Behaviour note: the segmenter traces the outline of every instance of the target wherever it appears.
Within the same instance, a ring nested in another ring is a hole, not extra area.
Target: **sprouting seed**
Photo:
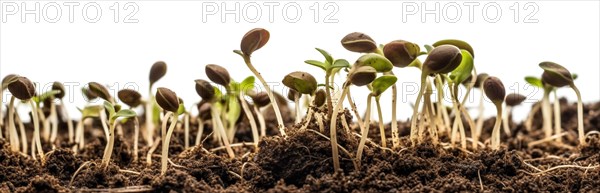
[[[253,52],[263,47],[267,43],[270,38],[270,33],[266,30],[262,28],[256,28],[247,32],[243,37],[240,46],[241,50],[245,55],[250,56],[251,56]]]
[[[492,132],[491,141],[491,148],[494,150],[498,150],[500,147],[500,131],[499,131],[501,123],[501,116],[503,115],[502,106],[502,102],[503,104],[506,93],[505,88],[502,82],[497,77],[490,76],[484,80],[483,85],[486,96],[491,100],[496,107],[497,111],[496,121]]]
[[[376,71],[373,67],[369,66],[360,66],[351,78],[351,83],[357,86],[363,86],[368,84],[372,82],[376,77]]]
[[[321,89],[319,89],[315,94],[314,99],[314,103],[316,107],[320,107],[323,106],[326,100],[326,94],[325,90]]]
[[[444,74],[450,72],[460,65],[462,58],[461,50],[454,46],[450,45],[442,45],[437,47],[436,47],[431,51],[426,59],[423,64],[426,71],[430,73],[435,73]]]
[[[165,62],[161,61],[156,61],[152,66],[150,70],[149,77],[150,87],[159,80],[166,74],[167,70],[167,66]]]
[[[15,81],[14,81],[8,85],[8,89],[12,94],[12,95],[21,100],[28,100],[32,98],[32,97],[36,95],[36,93],[34,85],[28,78],[19,76]]]
[[[59,82],[54,82],[52,86],[52,90],[55,90],[60,91],[59,93],[55,94],[54,98],[62,99],[65,95],[65,88],[63,84]]]
[[[317,82],[315,78],[310,74],[305,72],[295,71],[297,72],[288,73],[290,74],[286,75],[282,81],[284,85],[300,93],[301,94],[311,94],[316,91],[317,86]]]
[[[523,102],[526,98],[525,96],[517,93],[511,93],[506,96],[505,101],[507,106],[517,106]]]
[[[175,112],[179,109],[179,101],[177,95],[171,90],[167,88],[161,87],[160,86],[157,90],[156,95],[155,97],[157,102],[160,107],[168,111]]]
[[[386,58],[390,60],[395,67],[399,67],[403,68],[409,65],[416,59],[420,52],[420,47],[413,43],[407,41],[401,40],[396,40],[386,44],[383,48],[383,52]]]
[[[344,48],[348,50],[353,52],[364,53],[370,53],[374,52],[378,49],[376,44],[374,40],[369,36],[363,33],[358,32],[354,32],[349,34],[342,38],[341,43]]]
[[[140,105],[142,101],[141,98],[141,94],[138,92],[132,89],[123,89],[119,91],[117,95],[118,95],[119,100],[124,103],[131,107],[136,107]]]
[[[96,82],[90,82],[88,85],[90,91],[95,95],[99,97],[112,103],[114,103],[114,100],[110,94],[107,88],[101,84]]]
[[[210,100],[214,97],[215,93],[213,86],[208,81],[200,79],[196,79],[198,80],[195,80],[195,89],[198,95],[202,97],[203,100]]]
[[[224,86],[228,86],[231,80],[230,76],[228,72],[224,67],[214,64],[209,64],[205,66],[205,72],[209,79],[213,82],[220,85]]]
[[[256,106],[261,107],[267,106],[271,102],[269,97],[267,93],[265,92],[260,92],[253,95],[250,95],[253,101]]]

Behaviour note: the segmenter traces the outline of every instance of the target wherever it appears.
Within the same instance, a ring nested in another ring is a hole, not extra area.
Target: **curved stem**
[[[154,136],[155,126],[152,119],[153,119],[153,114],[152,116],[153,110],[154,96],[152,92],[152,85],[150,85],[149,88],[149,98],[147,102],[146,100],[145,115],[145,128],[147,133],[146,138],[147,144],[154,144],[153,139],[154,141]]]
[[[259,136],[258,130],[255,118],[254,118],[253,114],[248,105],[246,100],[245,99],[241,93],[239,96],[239,99],[245,114],[248,119],[249,122],[251,127],[254,144],[255,148],[258,148],[258,144],[260,139]]]
[[[337,145],[337,115],[339,112],[340,108],[342,108],[344,99],[348,91],[349,85],[348,86],[348,81],[345,82],[343,86],[343,90],[341,95],[337,102],[336,106],[333,110],[330,127],[330,137],[332,149],[332,156],[334,168],[334,173],[337,173],[339,169],[340,171],[339,154]]]
[[[552,135],[551,117],[552,118],[550,107],[549,99],[549,95],[550,89],[546,89],[545,87],[542,102],[542,107],[541,105],[542,110],[543,120],[543,129],[545,136],[545,138],[551,137]]]
[[[34,139],[36,143],[38,154],[40,157],[42,165],[46,164],[45,163],[45,155],[43,150],[42,147],[40,136],[39,122],[38,115],[34,112],[36,112],[37,107],[33,101],[34,100],[29,100],[30,105],[32,109],[32,115],[34,130]]]
[[[510,125],[509,126],[510,122],[509,119],[510,113],[512,108],[510,106],[506,106],[505,112],[503,114],[503,119],[502,126],[504,131],[506,135],[510,137],[511,136]]]
[[[215,130],[220,133],[221,138],[223,143],[230,158],[232,159],[236,156],[235,155],[230,145],[229,141],[227,137],[226,132],[219,114],[219,112],[217,112],[216,108],[211,108],[211,110],[212,118],[215,124],[213,124],[213,130]]]
[[[110,133],[109,128],[107,126],[107,116],[104,110],[103,109],[99,111],[100,116],[101,124],[105,134],[106,139],[108,140],[110,136],[109,137]]]
[[[421,87],[419,92],[415,103],[415,107],[413,109],[413,114],[411,118],[411,124],[410,139],[412,143],[412,146],[415,146],[417,144],[418,134],[418,130],[416,126],[417,122],[417,116],[422,96],[426,86],[426,82],[427,74],[426,72],[422,72],[421,79],[421,83],[420,85]]]
[[[74,142],[74,134],[73,119],[72,121],[70,115],[68,112],[67,108],[65,107],[65,103],[61,101],[61,105],[62,111],[65,116],[67,124],[68,130],[68,135],[69,141],[70,143]]]
[[[358,148],[356,156],[357,161],[360,166],[361,162],[361,161],[363,150],[364,149],[369,130],[370,130],[370,118],[369,120],[371,109],[371,100],[372,94],[370,93],[367,97],[367,104],[366,111],[367,113],[365,117],[365,121],[364,123],[366,127],[367,128],[361,129],[361,137]]]
[[[387,147],[387,141],[385,133],[385,131],[382,114],[381,109],[381,107],[379,97],[375,97],[377,111],[378,115],[378,119],[381,139],[382,147],[385,148]]]
[[[526,121],[525,122],[525,127],[527,131],[531,131],[531,128],[533,123],[533,119],[535,115],[540,109],[541,105],[540,104],[542,103],[537,103],[533,105],[529,113]]]
[[[439,144],[439,140],[437,132],[437,126],[435,122],[436,118],[436,116],[434,114],[430,97],[432,91],[426,91],[426,93],[424,99],[425,111],[427,111],[426,116],[428,116],[429,125],[430,129],[429,131],[431,139],[432,139],[432,143],[435,145]]]
[[[491,146],[492,150],[498,150],[500,147],[500,128],[502,112],[502,103],[495,103],[495,104],[497,111],[496,119],[494,127],[492,132],[491,141]]]
[[[278,105],[278,101],[275,98],[269,86],[261,75],[253,66],[250,59],[250,56],[244,55],[243,56],[244,60],[247,66],[261,82],[269,97],[277,119],[279,131],[284,138],[287,138],[287,136],[284,129],[284,125],[280,110]]]
[[[203,132],[204,128],[204,121],[199,115],[197,119],[198,123],[198,128],[196,136],[195,143],[196,146],[200,145]]]
[[[484,121],[484,110],[485,112],[484,105],[484,96],[483,83],[480,83],[480,87],[479,85],[480,91],[480,98],[478,110],[479,112],[476,124],[476,135],[475,135],[471,137],[475,140],[479,140],[479,137],[481,133]]]
[[[553,93],[554,95],[554,101],[553,105],[554,115],[554,125],[555,135],[559,135],[562,133],[561,120],[560,101],[557,95],[557,91],[555,89]],[[562,137],[560,137],[555,140],[558,142],[562,142]]]
[[[168,158],[168,153],[170,141],[172,134],[174,129],[177,124],[177,117],[174,113],[169,111],[163,118],[163,129],[166,125],[167,120],[170,116],[171,119],[171,123],[168,129],[166,134],[162,134],[165,136],[163,138],[164,140],[162,144],[161,168],[161,176],[164,176],[167,170]]]
[[[577,104],[578,124],[578,136],[580,144],[580,145],[584,145],[586,144],[585,137],[583,119],[583,106],[580,92],[578,88],[573,84],[570,84],[571,88],[575,91],[576,94],[578,99]]]
[[[146,163],[147,167],[150,167],[152,164],[152,156],[153,152],[155,152],[158,147],[158,146],[162,140],[159,138],[158,140],[154,140],[154,142],[147,153],[146,158]]]
[[[326,71],[325,80],[326,101],[327,103],[327,118],[330,119],[332,114],[332,107],[333,109],[332,103],[333,105],[331,98],[332,94],[331,96],[330,83],[331,85],[330,81],[331,71]]]
[[[26,156],[28,152],[28,145],[26,136],[27,136],[25,129],[24,122],[23,124],[22,120],[18,114],[19,113],[15,113],[15,118],[19,127],[20,137],[21,137],[22,151]]]
[[[346,95],[348,102],[349,103],[352,110],[356,118],[356,122],[358,123],[361,133],[362,133],[365,128],[364,122],[363,122],[361,117],[357,109],[356,105],[353,100],[351,96],[351,92],[349,87]]]
[[[109,165],[110,160],[112,156],[112,151],[114,147],[115,135],[115,129],[118,123],[116,120],[112,122],[114,123],[109,123],[110,125],[109,135],[107,136],[108,142],[103,155],[102,163],[102,167],[105,169],[107,169]]]
[[[462,113],[459,106],[461,105],[458,99],[458,88],[459,84],[455,83],[453,86],[452,98],[454,99],[454,105],[455,118],[455,122],[458,122],[458,127],[460,135],[461,141],[461,148],[465,149],[467,148],[465,131],[464,126],[462,121],[462,117],[461,115]],[[452,139],[454,139],[454,136],[452,136]]]
[[[262,113],[256,105],[254,105],[254,110],[257,116],[258,122],[259,120],[260,132],[260,136],[262,137],[266,136],[266,125],[264,117],[262,114]],[[309,119],[308,121],[310,121]]]

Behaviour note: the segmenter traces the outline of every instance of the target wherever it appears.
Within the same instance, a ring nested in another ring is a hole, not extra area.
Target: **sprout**
[[[286,86],[293,90],[289,91],[293,96],[293,101],[295,102],[296,114],[296,118],[295,122],[298,123],[300,122],[301,116],[299,105],[299,99],[301,94],[307,94],[312,95],[315,91],[317,87],[317,83],[315,78],[311,75],[309,73],[296,71],[288,74],[283,78],[282,83]]]
[[[6,88],[7,90],[8,85],[13,82],[18,78],[18,75],[13,74],[9,74],[4,77],[0,83],[1,83],[0,92],[0,139],[4,138],[3,137],[2,135],[3,133],[1,129],[3,127],[4,123],[3,113],[2,109],[4,105],[3,100],[3,93]]]
[[[505,94],[505,88],[502,82],[496,77],[490,76],[484,80],[483,85],[484,90],[486,95],[493,103],[496,107],[497,111],[496,121],[492,132],[491,139],[491,148],[494,150],[498,150],[500,146],[500,130],[499,132],[501,122],[502,110],[502,103],[504,102]]]
[[[88,84],[89,88],[89,89],[94,95],[99,97],[114,104],[114,100],[112,96],[110,94],[107,88],[101,84],[96,82],[91,82]]]
[[[262,113],[259,108],[264,107],[271,103],[268,94],[265,92],[260,92],[258,93],[248,95],[252,98],[254,111],[257,115],[257,119],[259,120],[260,130],[260,136],[262,137],[266,136],[266,125],[264,117]]]
[[[211,119],[210,110],[211,112],[211,105],[210,103],[205,101],[202,101],[197,105],[198,109],[198,131],[196,136],[195,143],[196,146],[200,145],[201,141],[202,134],[204,129],[204,121],[210,119]]]
[[[130,109],[134,108],[140,105],[142,102],[140,93],[134,90],[130,89],[123,89],[118,92],[118,97],[120,101],[126,104],[130,107]],[[134,116],[134,148],[133,152],[134,160],[135,163],[138,159],[138,152],[139,146],[138,148],[139,134],[139,122],[137,116]]]
[[[20,100],[29,102],[32,109],[32,120],[34,128],[34,136],[32,141],[35,142],[35,146],[40,157],[42,165],[46,164],[45,163],[45,155],[42,148],[40,136],[38,114],[36,113],[39,108],[35,105],[33,100],[29,100],[35,96],[35,86],[28,78],[19,76],[15,76],[11,81],[6,81],[10,83],[6,86],[13,96],[11,98],[9,105],[8,120],[11,146],[13,151],[18,151],[18,147],[14,145],[18,143],[18,139],[16,135],[16,131],[14,123],[14,102],[16,97]],[[32,154],[36,152],[32,152]]]
[[[471,56],[475,57],[473,47],[472,49],[471,45],[466,42],[461,40],[451,39],[447,39],[445,40],[441,40],[433,44],[434,47],[437,47],[443,45],[452,45],[457,47],[462,50],[465,50],[469,52]]]
[[[475,125],[470,118],[468,113],[458,99],[458,89],[461,84],[470,77],[474,68],[474,64],[473,59],[470,53],[465,50],[461,50],[462,59],[458,67],[457,67],[451,72],[449,77],[452,82],[453,88],[451,92],[453,97],[454,105],[454,112],[456,112],[455,118],[455,122],[460,130],[461,142],[461,146],[463,149],[466,148],[466,139],[465,130],[462,121],[462,114],[464,114],[470,125],[472,136],[474,138],[476,137],[472,134],[476,133],[475,129]],[[454,133],[457,131],[453,127],[451,134],[451,145],[454,145]],[[472,144],[474,149],[476,149],[478,140],[473,140]]]
[[[159,110],[156,106],[154,97],[153,92],[153,85],[163,77],[164,77],[167,71],[167,66],[165,62],[161,61],[156,61],[152,66],[149,73],[149,81],[148,94],[149,98],[146,104],[145,109],[145,124],[147,135],[146,134],[148,144],[153,144],[155,129],[156,129],[155,125],[158,121],[159,114],[160,114]]]
[[[363,33],[358,32],[354,32],[345,36],[341,41],[343,47],[348,50],[352,52],[365,53],[369,53],[376,52],[377,48],[377,46],[373,39],[367,35]]]
[[[326,91],[322,89],[319,89],[315,94],[313,101],[313,102],[316,107],[320,107],[324,105],[326,100]]]
[[[196,79],[198,80],[195,80],[195,89],[198,95],[204,100],[209,100],[213,98],[215,94],[215,91],[213,87],[210,83],[210,82],[200,79]]]
[[[512,112],[512,108],[521,104],[526,98],[526,97],[520,94],[515,93],[511,93],[506,96],[505,101],[506,107],[505,111],[502,125],[504,130],[508,137],[509,135],[510,137],[509,117],[511,116]]]
[[[220,85],[224,86],[228,86],[231,80],[230,76],[227,70],[223,67],[218,65],[213,64],[209,64],[205,66],[205,72],[210,80]]]
[[[409,66],[417,57],[420,53],[420,49],[418,45],[407,41],[401,40],[396,40],[386,44],[383,48],[383,52],[386,58],[390,60],[395,67],[401,67],[401,68]]]
[[[585,145],[585,138],[583,120],[583,108],[581,96],[579,89],[575,85],[573,80],[573,76],[571,74],[567,69],[560,65],[552,62],[543,62],[538,65],[545,71],[542,75],[542,81],[548,84],[558,88],[558,87],[569,86],[573,89],[576,94],[578,99],[577,103],[578,125],[578,136],[580,145]]]
[[[270,88],[264,79],[260,74],[254,67],[251,62],[250,57],[253,52],[263,47],[269,40],[270,34],[267,30],[260,28],[255,28],[246,33],[243,37],[240,45],[241,51],[237,50],[233,51],[243,57],[244,61],[248,67],[260,81],[262,85],[268,94],[271,101],[275,101],[274,96]],[[277,102],[273,102],[272,106],[277,119],[279,131],[284,138],[288,137],[287,136],[284,129],[284,125],[280,110]]]
[[[223,143],[230,158],[234,159],[235,155],[231,148],[229,140],[222,122],[220,113],[218,110],[219,102],[221,99],[221,95],[220,91],[216,88],[211,86],[208,82],[200,79],[196,80],[196,90],[199,96],[203,97],[203,102],[210,103],[211,105],[204,108],[210,108],[210,116],[213,123],[212,125],[214,131],[218,132],[219,137],[220,136]],[[203,109],[200,109],[200,115],[205,114]],[[212,87],[213,91],[208,91],[208,86]],[[212,94],[206,94],[209,93],[214,93]],[[207,97],[210,96],[210,98]]]
[[[167,70],[167,66],[165,62],[161,61],[156,61],[152,66],[150,70],[149,76],[150,88],[152,88],[152,86],[166,74]]]
[[[322,62],[314,60],[306,60],[305,63],[318,67],[325,71],[325,86],[326,90],[325,90],[327,106],[327,118],[331,118],[333,104],[331,100],[331,95],[330,86],[331,82],[330,77],[333,78],[332,74],[334,75],[336,71],[342,68],[348,68],[350,65],[346,59],[340,59],[334,60],[332,56],[326,51],[318,48],[314,48],[318,51],[324,56],[325,60]]]
[[[479,137],[483,126],[484,120],[484,110],[485,112],[484,103],[484,99],[483,82],[488,76],[489,75],[485,73],[481,73],[477,75],[475,83],[473,87],[475,88],[479,88],[481,92],[478,110],[478,117],[475,128],[475,132],[476,130],[475,136],[473,136],[474,140],[479,140]]]
[[[164,175],[166,173],[167,167],[168,152],[170,141],[171,136],[176,124],[177,124],[177,119],[175,114],[179,108],[179,101],[177,96],[174,92],[167,88],[159,87],[156,93],[155,98],[158,105],[167,112],[165,114],[162,119],[162,131],[161,131],[163,140],[161,160],[161,175]],[[167,124],[169,117],[171,124],[170,126],[167,131]]]
[[[117,118],[123,118],[136,117],[136,112],[129,109],[121,109],[115,108],[114,104],[104,100],[104,108],[108,113],[109,120],[108,123],[110,126],[108,138],[108,142],[103,155],[102,162],[102,166],[105,170],[108,168],[109,164],[111,158],[114,145],[115,137],[115,133],[114,131],[117,124]],[[106,114],[104,112],[100,112],[101,116]]]

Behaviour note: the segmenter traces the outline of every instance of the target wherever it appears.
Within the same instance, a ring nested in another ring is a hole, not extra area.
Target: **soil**
[[[9,142],[0,138],[0,192],[225,192],[597,192],[600,185],[600,137],[596,132],[600,131],[600,102],[584,105],[585,132],[593,131],[587,137],[587,145],[577,146],[576,105],[563,99],[561,103],[562,126],[568,134],[562,138],[563,143],[551,142],[529,147],[531,142],[544,138],[541,129],[527,131],[522,123],[511,123],[512,131],[510,137],[501,132],[502,149],[495,151],[489,149],[467,150],[452,147],[447,144],[448,136],[440,132],[441,146],[426,142],[412,147],[408,138],[411,123],[407,120],[398,122],[401,136],[401,148],[396,149],[382,148],[378,125],[374,122],[370,125],[369,138],[357,171],[353,161],[360,138],[346,131],[338,120],[337,130],[338,144],[352,154],[349,155],[340,149],[340,171],[334,174],[329,137],[329,121],[325,121],[325,131],[320,134],[318,124],[312,121],[306,130],[299,130],[301,124],[294,125],[289,109],[282,104],[286,126],[287,139],[279,135],[272,112],[266,112],[268,135],[260,140],[258,151],[251,145],[239,145],[234,148],[237,158],[229,159],[224,149],[208,134],[212,133],[212,124],[205,124],[203,139],[207,138],[201,145],[185,148],[183,129],[177,128],[170,143],[169,158],[172,163],[164,176],[160,175],[160,149],[154,152],[151,165],[147,166],[145,162],[149,146],[140,135],[139,161],[133,161],[133,128],[131,123],[123,123],[124,135],[117,135],[111,162],[107,168],[100,165],[106,141],[104,135],[98,124],[86,130],[86,147],[76,152],[72,152],[72,144],[64,142],[67,137],[66,129],[61,129],[57,144],[44,143],[46,161],[44,165],[31,157],[10,151]],[[234,144],[252,141],[248,120],[244,118],[239,122]],[[495,118],[485,120],[481,139],[488,140]],[[192,118],[189,142],[194,144],[198,123]],[[532,128],[541,128],[541,113],[537,113]],[[386,135],[391,145],[390,125],[386,124]],[[350,124],[353,132],[358,133],[360,129],[354,124]],[[346,120],[352,120],[351,113],[345,111]],[[471,135],[465,122],[467,136]],[[60,128],[66,128],[63,122]]]

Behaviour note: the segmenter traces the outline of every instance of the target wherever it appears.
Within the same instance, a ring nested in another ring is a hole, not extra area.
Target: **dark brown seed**
[[[417,57],[420,52],[419,46],[410,42],[402,40],[395,40],[385,45],[383,49],[384,56],[389,60],[390,60],[395,67],[405,67],[411,64]]]
[[[56,93],[55,98],[62,99],[65,95],[65,88],[63,84],[59,82],[54,82],[52,86],[52,90],[56,90],[61,92],[57,94]]]
[[[87,98],[88,101],[96,99],[98,96],[88,88],[87,87],[83,87],[82,90],[83,95]]]
[[[423,66],[427,68],[428,72],[432,73],[436,73],[445,74],[450,72],[459,66],[462,59],[462,55],[460,50],[456,46],[448,45],[440,45],[442,46],[435,47],[429,54],[423,64]]]
[[[149,81],[151,86],[152,85],[159,80],[166,74],[167,70],[167,66],[165,62],[161,61],[156,61],[152,66],[150,70],[149,77]]]
[[[213,82],[220,85],[225,86],[227,87],[229,84],[231,79],[229,74],[227,70],[223,67],[218,65],[213,64],[209,64],[205,66],[205,72],[209,79]]]
[[[372,82],[376,77],[376,73],[372,72],[358,72],[352,77],[351,82],[351,83],[357,86],[363,86],[368,84]]]
[[[371,53],[376,52],[377,48],[377,46],[374,40],[369,36],[363,33],[358,32],[354,32],[349,34],[342,38],[341,43],[344,48],[348,50],[353,52],[364,53]]]
[[[214,97],[215,93],[213,86],[207,81],[201,79],[197,79],[196,81],[195,79],[195,88],[198,95],[204,100],[210,100]]]
[[[21,100],[28,100],[32,98],[32,97],[36,95],[35,87],[34,85],[29,79],[25,77],[19,76],[16,80],[12,82],[8,85],[8,89],[12,94],[15,97]]]
[[[311,94],[316,90],[317,86],[317,82],[315,78],[310,74],[305,72],[295,71],[297,72],[288,73],[290,74],[286,75],[282,81],[283,84],[288,87],[302,94]]]
[[[477,75],[477,77],[474,87],[476,88],[480,88],[480,86],[483,82],[489,75],[486,73],[481,73]]]
[[[293,89],[289,89],[287,96],[287,99],[291,101],[295,101],[295,96],[299,93]]]
[[[7,88],[8,84],[9,84],[17,80],[19,76],[15,74],[9,74],[7,75],[3,78],[1,83],[1,87],[0,89],[4,90],[5,89]]]
[[[270,99],[268,95],[268,93],[264,92],[260,92],[253,95],[251,95],[251,97],[255,105],[259,107],[263,107],[269,104],[270,104]]]
[[[573,77],[569,71],[565,68],[557,63],[551,62],[546,61],[539,64],[540,67],[544,69],[544,73],[542,75],[542,82],[543,82],[555,87],[561,87],[569,85],[573,83]]]
[[[270,33],[265,29],[261,28],[256,28],[247,32],[243,37],[240,46],[241,50],[245,55],[250,56],[255,51],[263,47],[268,41],[270,37]]]
[[[95,95],[101,98],[110,102],[112,102],[113,101],[112,97],[109,92],[107,88],[101,84],[96,82],[90,82],[88,85],[90,91]]]
[[[124,103],[131,107],[136,107],[141,104],[141,94],[138,92],[132,89],[123,89],[118,92],[118,96],[119,100]]]
[[[162,108],[167,111],[173,112],[177,112],[177,111],[179,107],[179,103],[177,95],[174,92],[167,88],[161,87],[160,86],[157,90],[156,95],[155,94],[157,104]]]
[[[210,102],[203,100],[197,105],[199,116],[204,120],[208,120],[212,118],[211,113],[211,106],[212,106]]]
[[[323,106],[326,100],[326,94],[325,90],[321,89],[320,89],[315,93],[314,100],[314,104],[318,107],[319,107]]]
[[[511,93],[506,96],[505,101],[507,106],[516,106],[522,103],[526,98],[524,95],[519,94],[515,93]]]
[[[484,90],[486,95],[492,102],[496,103],[500,103],[505,100],[504,99],[506,94],[505,93],[505,88],[503,84],[500,79],[496,78],[497,77],[490,76],[484,80],[483,87],[484,85]]]

